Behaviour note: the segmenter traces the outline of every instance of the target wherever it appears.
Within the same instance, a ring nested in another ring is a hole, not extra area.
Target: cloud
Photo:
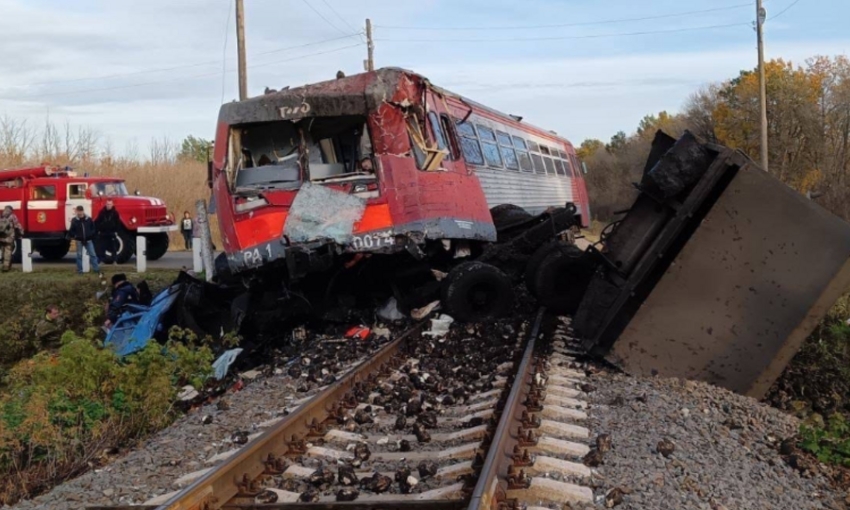
[[[435,83],[578,141],[588,137],[608,138],[617,131],[633,129],[644,115],[662,110],[676,111],[700,85],[733,77],[739,70],[755,66],[754,38],[749,29],[688,34],[676,38],[648,37],[541,42],[473,44],[439,43],[448,34],[383,30],[380,25],[445,25],[448,12],[459,25],[508,25],[578,21],[644,15],[645,8],[629,0],[611,0],[611,7],[583,6],[578,16],[573,16],[576,6],[552,0],[531,0],[522,4],[484,0],[467,3],[433,0],[411,3],[388,0],[326,0],[341,16],[327,9],[323,2],[312,3],[325,14],[326,22],[300,2],[258,1],[246,2],[250,92],[257,94],[267,87],[296,86],[333,77],[339,68],[350,75],[361,70],[366,47],[339,49],[358,43],[359,37],[339,39],[363,26],[364,13],[372,13],[378,38],[434,38],[434,43],[379,42],[376,52],[377,64],[409,68],[428,76]],[[212,136],[220,103],[236,97],[235,40],[230,0],[199,0],[127,2],[104,0],[0,0],[0,114],[28,120],[30,125],[41,125],[48,112],[53,120],[94,128],[120,148],[133,139],[144,141],[156,137]],[[772,24],[778,37],[806,36],[808,40],[770,41],[767,55],[801,62],[812,55],[844,53],[850,46],[848,37],[818,41],[804,30],[793,30],[799,19],[791,17]],[[452,37],[500,37],[501,31],[478,33],[452,32]],[[676,19],[659,27],[715,22],[711,20]],[[633,28],[617,26],[582,29],[586,31],[617,32]],[[699,0],[688,10],[714,6],[710,2]],[[226,31],[228,39],[227,52],[222,51]],[[226,75],[221,74],[223,56],[226,61]],[[337,40],[301,47],[295,47],[331,39]]]

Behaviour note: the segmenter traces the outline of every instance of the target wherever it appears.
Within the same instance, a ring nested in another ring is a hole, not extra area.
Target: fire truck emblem
[[[46,222],[47,218],[46,213],[44,212],[39,212],[37,215],[37,222],[42,224]]]

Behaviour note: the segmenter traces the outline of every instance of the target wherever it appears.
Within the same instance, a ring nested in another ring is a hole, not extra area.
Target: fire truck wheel
[[[22,252],[21,239],[17,239],[13,245],[12,258],[12,263],[21,263],[22,259]]]
[[[40,246],[38,249],[39,254],[44,260],[55,261],[60,260],[66,256],[70,249],[70,241],[63,241],[58,244],[51,244]]]
[[[533,279],[536,296],[541,304],[555,313],[564,314],[572,314],[576,312],[595,270],[595,265],[584,252],[573,245],[566,245],[562,244],[557,246],[539,264]]]
[[[146,235],[147,241],[147,259],[155,261],[163,257],[167,252],[169,245],[169,238],[167,233],[158,233],[154,234]]]
[[[477,322],[505,315],[509,312],[513,304],[514,296],[510,279],[499,269],[491,265],[474,261],[462,263],[451,270],[443,282],[442,295],[442,303],[449,315],[461,322]]]
[[[554,250],[563,249],[571,250],[577,248],[572,245],[559,240],[556,240],[543,245],[536,250],[529,259],[527,263],[524,278],[527,290],[535,297],[537,297],[536,277],[541,264]]]
[[[497,230],[506,229],[524,222],[532,218],[532,215],[520,207],[512,204],[502,204],[491,208],[490,213]]]
[[[102,242],[96,243],[96,247],[97,255],[100,261],[108,263],[115,262],[121,264],[128,262],[135,252],[135,241],[132,233],[124,229],[120,229],[116,234],[117,240],[117,252],[113,254],[107,252]]]

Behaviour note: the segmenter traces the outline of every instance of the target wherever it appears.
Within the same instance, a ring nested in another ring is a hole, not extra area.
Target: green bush
[[[87,328],[100,326],[105,318],[106,298],[96,299],[96,292],[108,290],[108,286],[94,275],[78,276],[70,270],[24,274],[16,272],[0,275],[0,294],[2,301],[0,308],[0,373],[18,361],[33,355],[43,348],[34,334],[36,324],[43,318],[47,305],[57,305],[62,311],[69,329],[81,335]],[[175,271],[155,271],[141,275],[127,274],[132,282],[147,281],[154,293],[168,286],[176,277]]]
[[[14,366],[7,377],[6,392],[0,398],[0,504],[10,504],[19,498],[30,495],[84,467],[105,448],[122,444],[164,427],[176,417],[173,402],[179,387],[188,383],[200,386],[212,372],[213,354],[207,346],[189,345],[170,341],[164,346],[152,343],[138,353],[121,360],[92,336],[81,336],[67,331],[57,353],[41,353]]]
[[[823,426],[816,426],[802,425],[800,432],[800,447],[805,450],[815,455],[820,462],[850,467],[850,426],[843,415],[839,413],[832,414]]]

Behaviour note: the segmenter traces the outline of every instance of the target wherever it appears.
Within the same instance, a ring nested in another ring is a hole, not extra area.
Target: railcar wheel
[[[548,254],[539,264],[533,276],[533,284],[539,303],[558,314],[573,314],[577,310],[595,270],[595,265],[584,252],[573,245],[566,245],[562,243],[552,250]]]
[[[501,204],[490,209],[492,219],[497,231],[513,227],[531,219],[533,216],[522,208],[512,204]]]
[[[461,322],[477,322],[502,316],[508,313],[513,305],[514,295],[510,280],[502,271],[491,265],[474,261],[462,263],[451,270],[443,282],[442,295],[442,303],[449,315]]]
[[[537,296],[536,276],[540,268],[541,263],[555,250],[567,247],[571,245],[559,240],[555,240],[543,245],[536,250],[529,259],[526,264],[526,269],[524,275],[524,281],[529,292],[536,298]]]

